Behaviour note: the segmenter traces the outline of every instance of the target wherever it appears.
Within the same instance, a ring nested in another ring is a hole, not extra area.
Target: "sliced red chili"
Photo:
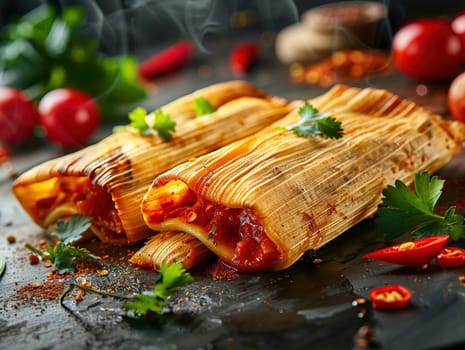
[[[447,242],[450,236],[434,236],[397,244],[392,246],[374,251],[363,256],[366,259],[374,259],[405,266],[415,267],[422,266],[428,263],[440,252]]]
[[[457,247],[446,246],[448,247],[444,247],[436,257],[436,263],[440,266],[444,268],[454,268],[459,267],[465,265],[465,249]]]
[[[246,42],[239,44],[233,48],[230,57],[230,63],[231,69],[234,74],[241,76],[247,73],[253,64],[257,61],[259,54],[259,48],[257,44],[253,42]]]
[[[4,163],[8,161],[9,161],[10,153],[7,149],[0,146],[0,164]]]
[[[189,41],[181,41],[154,55],[139,65],[139,75],[144,78],[148,79],[156,77],[177,69],[184,65],[189,61],[190,61],[194,53],[194,45]]]
[[[373,309],[390,310],[401,309],[405,308],[409,305],[411,300],[412,294],[411,290],[403,286],[399,285],[389,285],[385,286],[377,287],[369,291],[369,297],[371,301]]]

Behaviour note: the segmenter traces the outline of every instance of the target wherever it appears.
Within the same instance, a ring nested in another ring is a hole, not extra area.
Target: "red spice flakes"
[[[220,261],[217,263],[213,264],[207,269],[207,273],[211,275],[211,276],[214,281],[227,280],[233,280],[239,278],[239,275],[237,270],[231,267]]]
[[[291,80],[295,83],[300,84],[317,84],[324,87],[327,87],[339,82],[355,81],[360,80],[372,75],[377,75],[390,71],[392,67],[388,56],[382,52],[374,51],[347,50],[337,51],[330,57],[318,63],[307,66],[299,64],[295,64],[290,67]]]
[[[16,243],[16,237],[13,235],[12,234],[8,234],[6,237],[6,239],[8,243],[8,244],[12,244]]]
[[[64,281],[54,280],[56,281],[51,281],[39,282],[31,283],[21,287],[16,293],[17,299],[25,301],[34,298],[42,299],[47,300],[56,300],[62,294],[64,290],[66,285]]]
[[[31,253],[28,257],[30,265],[37,265],[40,261],[40,259],[38,255],[36,254]]]

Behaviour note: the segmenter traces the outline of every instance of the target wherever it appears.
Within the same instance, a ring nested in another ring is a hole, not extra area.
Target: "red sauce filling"
[[[39,215],[43,220],[50,210],[63,204],[71,202],[75,204],[80,214],[85,215],[92,216],[92,224],[98,227],[104,237],[110,238],[116,233],[123,233],[123,227],[110,194],[102,188],[94,185],[88,181],[82,181],[73,184],[71,189],[67,181],[59,184],[60,189],[55,196],[42,199],[37,204]]]
[[[162,218],[157,218],[161,221],[166,218],[175,217],[181,218],[190,223],[198,225],[205,228],[208,233],[208,239],[213,240],[214,244],[220,244],[226,246],[234,251],[233,258],[225,262],[233,267],[245,271],[265,270],[281,256],[276,246],[267,236],[264,229],[258,221],[252,210],[248,208],[229,208],[209,201],[199,196],[196,196],[193,191],[189,190],[181,206],[174,208],[165,212]]]

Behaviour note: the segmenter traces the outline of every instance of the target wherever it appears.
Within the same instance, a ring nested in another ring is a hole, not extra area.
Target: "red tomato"
[[[73,147],[82,146],[96,130],[100,123],[100,111],[98,105],[91,97],[84,93],[76,90],[65,88],[60,88],[49,92],[42,98],[39,104],[39,120],[45,132],[47,139],[66,147]]]
[[[388,285],[375,288],[369,291],[369,295],[372,305],[373,309],[389,310],[402,309],[407,307],[411,301],[412,293],[409,289],[403,286],[399,285]]]
[[[444,268],[454,268],[459,267],[465,265],[465,249],[457,247],[451,247],[447,246],[442,249],[440,253],[436,257],[436,263],[440,266]]]
[[[432,19],[420,19],[410,22],[401,28],[394,36],[392,45],[394,61],[400,70],[407,75],[420,80],[439,80],[447,78],[456,71],[460,64],[462,59],[462,43],[459,36],[453,32],[449,22],[443,19]]]
[[[450,86],[448,92],[448,102],[449,110],[452,116],[457,120],[465,123],[465,72],[460,73],[453,81]]]
[[[13,145],[21,143],[31,136],[37,120],[37,112],[35,104],[31,101],[27,95],[18,89],[10,87],[0,87],[0,143],[7,145]]]
[[[462,56],[463,61],[465,61],[465,10],[461,12],[452,20],[451,25],[452,30],[461,38],[462,44],[463,55]]]

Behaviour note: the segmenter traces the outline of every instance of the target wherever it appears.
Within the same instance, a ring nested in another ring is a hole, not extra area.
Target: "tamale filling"
[[[97,236],[102,239],[121,236],[124,230],[113,200],[109,192],[102,188],[91,183],[87,177],[64,177],[60,178],[53,178],[43,182],[31,185],[27,190],[34,191],[33,185],[43,189],[44,187],[52,190],[43,192],[41,198],[34,202],[34,206],[32,209],[38,219],[46,226],[54,222],[59,218],[64,218],[74,214],[87,215],[92,217],[92,221],[91,228]]]
[[[151,188],[149,197],[142,202],[142,209],[149,226],[163,223],[172,224],[195,236],[200,240],[210,249],[218,255],[228,264],[243,271],[267,270],[273,262],[280,259],[280,253],[277,247],[267,236],[264,229],[251,208],[229,208],[210,201],[197,194],[180,180],[173,180],[160,187]]]

